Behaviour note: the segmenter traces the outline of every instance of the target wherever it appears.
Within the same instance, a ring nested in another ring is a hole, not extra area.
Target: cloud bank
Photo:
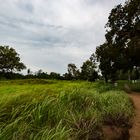
[[[120,3],[124,3],[124,0],[109,0],[111,1],[105,0],[7,0],[3,1],[1,0],[0,9],[0,45],[8,45],[16,49],[16,51],[20,54],[22,62],[24,62],[28,68],[34,71],[41,69],[46,72],[54,72],[65,73],[67,70],[67,63],[75,63],[78,67],[83,64],[81,63],[89,58],[92,53],[94,52],[96,47],[104,42],[104,37],[105,31],[104,27],[111,9],[116,5]]]

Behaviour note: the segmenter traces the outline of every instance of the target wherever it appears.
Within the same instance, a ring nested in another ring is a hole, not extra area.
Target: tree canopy
[[[18,53],[11,47],[7,46],[0,46],[0,71],[4,73],[12,72],[16,71],[20,71],[26,68],[26,67],[21,61],[20,63],[20,58]]]
[[[132,71],[135,66],[136,68],[140,67],[140,54],[139,56],[140,50],[140,1],[138,0],[127,0],[124,5],[120,4],[111,10],[111,12],[108,18],[108,21],[106,25],[106,32],[105,36],[106,38],[106,42],[98,47],[96,49],[96,53],[98,60],[100,64],[99,68],[101,69],[102,73],[106,80],[107,82],[107,77],[109,77],[110,76],[113,81],[114,77],[114,76],[117,71],[120,70],[128,71],[128,70]]]
[[[68,75],[70,79],[78,79],[79,75],[79,71],[75,64],[71,63],[69,64],[68,65]]]

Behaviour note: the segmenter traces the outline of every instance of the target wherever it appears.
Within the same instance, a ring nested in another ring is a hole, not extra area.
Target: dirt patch
[[[115,126],[104,126],[103,128],[104,140],[140,140],[140,93],[136,93],[134,92],[130,94],[129,95],[129,96],[133,101],[135,109],[135,115],[132,121],[133,121],[133,125],[131,129],[129,131],[128,128],[119,128]]]
[[[132,100],[133,100],[135,108],[135,116],[133,120],[133,125],[131,129],[129,130],[130,136],[130,140],[140,140],[140,93],[133,93],[129,94],[129,95]]]
[[[121,128],[114,126],[104,126],[103,128],[104,140],[129,140],[129,132],[128,128]]]

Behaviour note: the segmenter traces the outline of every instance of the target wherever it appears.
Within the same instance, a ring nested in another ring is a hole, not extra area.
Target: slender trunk
[[[106,74],[105,77],[105,82],[108,83],[108,79]]]

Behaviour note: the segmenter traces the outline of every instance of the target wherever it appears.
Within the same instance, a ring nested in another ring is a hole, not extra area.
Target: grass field
[[[133,106],[131,101],[128,97],[127,94],[120,90],[115,90],[113,87],[104,85],[103,83],[97,82],[96,83],[76,81],[66,81],[44,80],[16,80],[12,81],[1,81],[0,84],[0,140],[80,140],[99,139],[103,138],[103,134],[102,129],[103,125],[115,125],[119,127],[130,127],[130,119],[133,115]]]

